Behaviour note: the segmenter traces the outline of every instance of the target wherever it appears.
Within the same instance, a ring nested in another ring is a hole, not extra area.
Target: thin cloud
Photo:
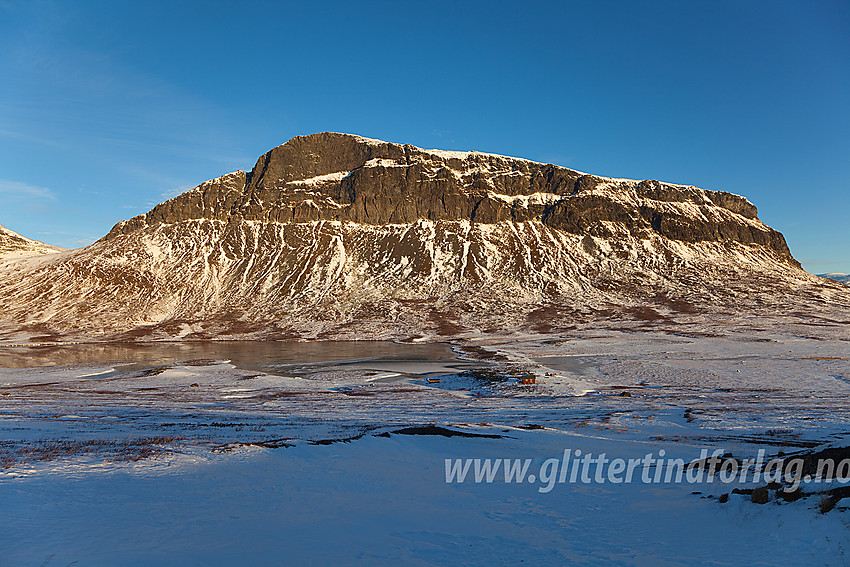
[[[25,133],[0,128],[0,137],[34,143],[46,146],[65,150],[69,148],[68,144],[60,143],[54,140]],[[7,111],[4,104],[0,101],[0,107],[5,112]]]
[[[188,185],[184,185],[179,187],[162,192],[161,196],[166,199],[170,199],[175,197],[193,188],[193,187]]]
[[[0,195],[6,197],[10,196],[14,197],[35,198],[41,199],[56,200],[56,196],[50,189],[22,182],[0,179]]]

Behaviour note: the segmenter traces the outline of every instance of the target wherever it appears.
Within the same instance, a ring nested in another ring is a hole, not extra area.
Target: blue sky
[[[103,236],[115,222],[148,210],[152,205],[227,171],[251,168],[259,155],[293,136],[331,130],[428,147],[486,151],[524,157],[608,176],[658,179],[744,194],[758,206],[761,219],[784,233],[795,256],[812,272],[850,272],[850,2],[650,2],[267,2],[49,2],[0,0],[0,223],[31,238],[75,248]]]

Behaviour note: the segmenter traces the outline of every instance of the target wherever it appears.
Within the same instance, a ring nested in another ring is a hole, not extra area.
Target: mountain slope
[[[86,248],[62,253],[38,264],[7,265],[0,286],[0,328],[7,340],[71,336],[125,338],[185,337],[198,338],[247,337],[398,338],[561,330],[596,321],[669,325],[710,313],[768,313],[794,305],[797,311],[828,305],[850,305],[846,288],[809,275],[793,259],[782,235],[758,221],[756,208],[743,197],[667,183],[604,178],[560,167],[489,154],[427,150],[342,134],[327,133],[295,138],[263,155],[250,173],[239,171],[214,179],[115,227],[102,240]]]
[[[55,247],[44,243],[26,238],[0,225],[0,258],[21,257],[42,254],[54,253],[64,250],[61,248]]]

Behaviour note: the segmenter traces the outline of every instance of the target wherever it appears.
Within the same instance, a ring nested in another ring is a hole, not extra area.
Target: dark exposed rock
[[[467,437],[492,438],[496,439],[503,438],[506,436],[495,434],[491,434],[475,433],[445,428],[440,426],[430,425],[424,426],[414,426],[392,431],[392,434],[403,435],[423,435],[432,436],[455,437]]]
[[[324,133],[294,138],[260,157],[250,174],[239,171],[211,180],[141,215],[115,226],[107,239],[158,223],[174,223],[190,219],[247,220],[270,222],[348,221],[376,225],[413,223],[419,220],[461,220],[489,224],[510,220],[517,222],[540,220],[557,230],[606,238],[628,235],[644,239],[652,232],[671,239],[688,242],[731,241],[768,247],[782,254],[788,262],[796,265],[781,234],[757,221],[755,206],[741,196],[651,180],[639,182],[599,177],[552,165],[483,153],[428,151],[411,146],[376,141],[346,134]]]
[[[751,495],[751,499],[753,503],[760,504],[766,504],[769,500],[769,495],[768,488],[765,486],[754,488]]]

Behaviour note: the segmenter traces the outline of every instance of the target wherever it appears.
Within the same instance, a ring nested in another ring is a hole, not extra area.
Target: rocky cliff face
[[[0,287],[0,327],[8,341],[25,336],[175,337],[364,338],[460,336],[464,334],[559,331],[600,320],[639,324],[672,324],[708,313],[779,309],[790,304],[850,303],[846,288],[811,276],[799,268],[781,235],[758,220],[756,208],[742,196],[665,183],[604,178],[556,166],[490,154],[428,150],[342,134],[326,133],[295,138],[263,155],[250,173],[239,171],[214,179],[115,227],[102,240],[84,249],[66,252],[37,265],[16,262],[5,266]]]
[[[199,219],[285,223],[319,221],[337,221],[376,225],[409,224],[419,221],[461,221],[489,225],[505,221],[520,222],[537,221],[547,227],[572,234],[609,238],[628,236],[643,239],[656,235],[684,242],[728,241],[765,246],[795,264],[782,235],[758,221],[756,207],[741,196],[658,182],[606,178],[520,159],[482,153],[427,150],[336,133],[327,133],[295,138],[263,155],[249,174],[240,171],[215,179],[154,208],[151,212],[115,226],[107,239],[158,223],[170,224]]]

